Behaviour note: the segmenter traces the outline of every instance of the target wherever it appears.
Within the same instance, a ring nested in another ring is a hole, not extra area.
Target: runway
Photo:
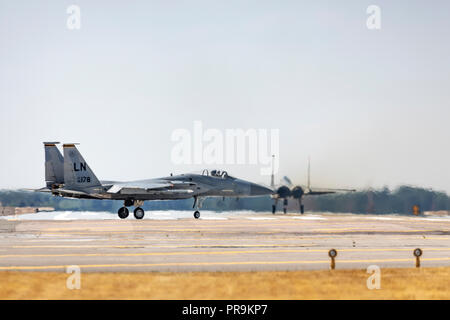
[[[12,217],[0,220],[0,271],[65,271],[68,266],[78,266],[83,272],[202,271],[239,271],[302,270],[329,269],[328,249],[337,249],[336,269],[364,269],[371,265],[382,267],[414,267],[415,261],[413,250],[420,247],[423,251],[421,262],[422,267],[450,266],[450,219],[446,217],[424,217],[385,215],[317,214],[279,214],[242,212],[226,213],[202,213],[202,219],[196,220],[191,217],[192,212],[147,212],[144,220],[127,219],[122,221],[111,214],[88,213],[76,214],[60,212],[49,214],[45,213]]]

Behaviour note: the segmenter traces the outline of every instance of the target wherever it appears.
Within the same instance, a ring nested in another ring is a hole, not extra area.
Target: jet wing
[[[351,189],[328,189],[322,188],[324,189],[315,188],[314,189],[310,189],[305,192],[305,195],[318,195],[331,194],[339,192],[354,192],[357,190]]]
[[[173,190],[150,190],[146,192],[146,194],[161,195],[166,195],[183,194],[189,194],[194,192],[193,190],[189,189],[175,189]]]
[[[108,189],[107,192],[110,193],[123,193],[126,191],[145,191],[155,189],[167,188],[172,186],[172,184],[168,183],[145,183],[147,184],[139,183],[122,183],[118,184],[115,184]]]
[[[44,188],[34,189],[25,188],[19,189],[19,191],[36,192],[43,192],[50,193],[52,192],[50,188],[46,187],[42,187]]]
[[[196,185],[192,183],[186,183],[178,181],[167,181],[162,181],[135,182],[124,183],[120,183],[112,185],[107,191],[109,193],[132,194],[153,194],[157,195],[181,193],[182,194],[189,193],[193,192],[192,188]]]

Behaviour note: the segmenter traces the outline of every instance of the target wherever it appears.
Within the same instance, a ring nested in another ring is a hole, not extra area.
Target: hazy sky
[[[0,0],[0,188],[44,187],[44,155],[42,141],[80,142],[79,149],[99,178],[125,180],[155,177],[200,169],[202,165],[176,165],[171,160],[171,133],[178,128],[193,130],[194,120],[201,120],[205,129],[280,129],[280,168],[278,178],[286,174],[296,183],[306,183],[307,157],[311,156],[312,184],[318,187],[395,187],[401,184],[411,184],[450,192],[450,1],[362,1],[244,1],[10,1]],[[259,166],[224,165],[230,174],[258,182],[270,182],[270,177],[260,175]],[[378,5],[381,9],[381,30],[369,30],[366,26],[368,5]],[[73,3],[81,9],[81,30],[67,29],[68,8]]]

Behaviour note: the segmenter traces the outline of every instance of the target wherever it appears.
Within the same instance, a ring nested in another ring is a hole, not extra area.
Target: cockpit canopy
[[[209,172],[207,169],[204,169],[202,173],[202,175],[210,176],[215,177],[223,178],[224,179],[228,178],[232,178],[231,175],[230,177],[226,171],[222,171],[214,169]]]

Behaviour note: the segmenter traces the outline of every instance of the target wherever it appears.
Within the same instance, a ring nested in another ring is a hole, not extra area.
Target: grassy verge
[[[81,290],[69,290],[66,286],[67,279],[70,275],[65,273],[27,272],[0,272],[0,299],[450,299],[450,267],[442,268],[398,269],[381,269],[381,289],[368,290],[366,283],[369,274],[364,270],[304,271],[276,272],[208,272],[176,273],[81,273]]]

